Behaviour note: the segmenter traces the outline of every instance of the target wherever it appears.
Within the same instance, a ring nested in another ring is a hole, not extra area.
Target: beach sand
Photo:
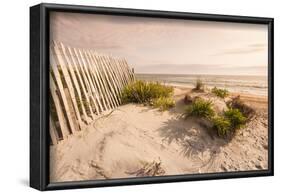
[[[257,113],[245,127],[241,129],[231,141],[226,140],[218,137],[200,124],[197,119],[191,118],[183,119],[181,116],[183,112],[183,99],[185,94],[191,92],[190,89],[185,88],[175,87],[174,92],[174,96],[177,106],[168,111],[161,112],[157,109],[141,105],[133,104],[122,105],[115,110],[98,118],[84,130],[72,135],[67,139],[61,141],[58,145],[50,146],[50,181],[53,182],[87,180],[123,178],[154,175],[175,175],[220,172],[242,171],[267,169],[268,157],[268,136],[267,99],[262,97],[247,95],[241,95],[241,98],[255,108]],[[218,108],[222,108],[220,104],[220,100],[213,97]]]

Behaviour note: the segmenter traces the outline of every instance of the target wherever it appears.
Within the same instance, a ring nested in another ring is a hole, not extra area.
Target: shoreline
[[[235,92],[229,91],[229,92],[231,96],[235,96],[240,95],[242,98],[242,96],[247,97],[251,97],[258,98],[266,100],[268,99],[268,96],[267,95],[263,95],[255,94],[247,92]],[[193,86],[189,86],[179,85],[171,83],[162,83],[163,85],[172,86],[174,88],[176,88],[184,90],[191,90],[195,87]],[[208,87],[207,86],[206,91],[211,91],[211,88],[213,87]],[[220,88],[222,87],[217,87]]]

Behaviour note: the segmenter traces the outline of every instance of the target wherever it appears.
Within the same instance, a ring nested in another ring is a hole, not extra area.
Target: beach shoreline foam
[[[241,171],[268,169],[268,135],[267,98],[255,95],[242,94],[240,95],[243,100],[257,110],[256,114],[246,126],[238,132],[234,138],[229,142],[212,134],[198,123],[196,119],[192,118],[184,119],[181,118],[184,94],[191,92],[191,88],[174,87],[174,98],[176,102],[176,106],[168,111],[161,112],[157,109],[137,104],[127,104],[121,106],[109,113],[102,116],[96,120],[84,130],[72,135],[67,139],[62,141],[58,144],[50,147],[50,182],[88,180],[122,178],[145,176],[174,175],[205,173]],[[231,97],[238,94],[231,93]]]
[[[234,93],[239,93],[252,94],[262,96],[267,96],[268,86],[267,76],[261,76],[229,75],[186,75],[176,74],[178,75],[172,74],[136,74],[136,78],[140,80],[146,81],[159,82],[166,85],[171,85],[176,87],[189,88],[194,87],[194,83],[199,79],[203,82],[206,88],[214,88],[212,87],[224,88]]]

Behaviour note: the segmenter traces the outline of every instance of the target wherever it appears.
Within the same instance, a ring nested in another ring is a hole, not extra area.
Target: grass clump
[[[168,110],[169,109],[175,106],[175,101],[170,97],[161,97],[154,99],[152,102],[153,107],[158,108],[162,111]]]
[[[132,102],[133,103],[148,104],[161,109],[162,110],[166,110],[169,108],[174,106],[175,104],[174,100],[172,99],[173,89],[172,87],[161,85],[160,83],[156,82],[157,83],[151,82],[147,82],[139,80],[130,84],[123,89],[122,94],[122,102],[124,103],[128,103]]]
[[[128,85],[123,89],[122,94],[122,101],[125,102],[144,103],[148,102],[152,97],[152,93],[150,85],[145,82],[141,81],[137,81],[133,83]]]
[[[229,94],[228,90],[224,89],[220,89],[216,87],[214,87],[211,91],[212,93],[221,98],[224,98],[228,96]]]
[[[239,109],[232,109],[232,108],[224,112],[224,116],[229,120],[231,124],[231,128],[235,129],[239,129],[240,128],[246,123],[246,119],[247,119],[241,112]]]
[[[213,127],[217,132],[220,137],[226,136],[230,131],[231,129],[231,124],[229,120],[228,119],[221,116],[217,116],[212,119],[213,125]]]
[[[212,103],[211,101],[207,101],[200,98],[199,98],[194,101],[193,101],[191,105],[187,106],[185,112],[186,116],[192,116],[206,118],[212,118],[215,114],[214,109],[213,111]]]
[[[202,80],[201,79],[197,79],[195,84],[195,88],[193,88],[193,91],[204,91],[204,84]]]
[[[224,137],[231,133],[233,133],[237,130],[241,128],[246,122],[246,117],[241,113],[239,109],[230,109],[226,111],[225,111],[223,115],[224,116],[217,116],[212,118],[213,126],[213,127],[217,132],[220,137]]]

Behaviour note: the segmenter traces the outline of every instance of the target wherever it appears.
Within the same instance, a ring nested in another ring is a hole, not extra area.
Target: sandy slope
[[[177,106],[170,111],[160,112],[156,109],[154,109],[140,105],[130,104],[122,106],[110,113],[98,119],[85,130],[74,135],[55,146],[51,146],[50,151],[50,176],[51,182],[61,181],[88,180],[110,178],[122,178],[140,176],[137,172],[146,164],[154,161],[160,163],[161,169],[160,175],[166,175],[198,173],[267,169],[267,123],[266,100],[260,101],[256,109],[263,109],[247,125],[230,143],[218,137],[200,125],[198,121],[194,119],[185,119],[181,118],[183,94],[187,92],[187,89],[175,88],[175,98],[177,101]]]

